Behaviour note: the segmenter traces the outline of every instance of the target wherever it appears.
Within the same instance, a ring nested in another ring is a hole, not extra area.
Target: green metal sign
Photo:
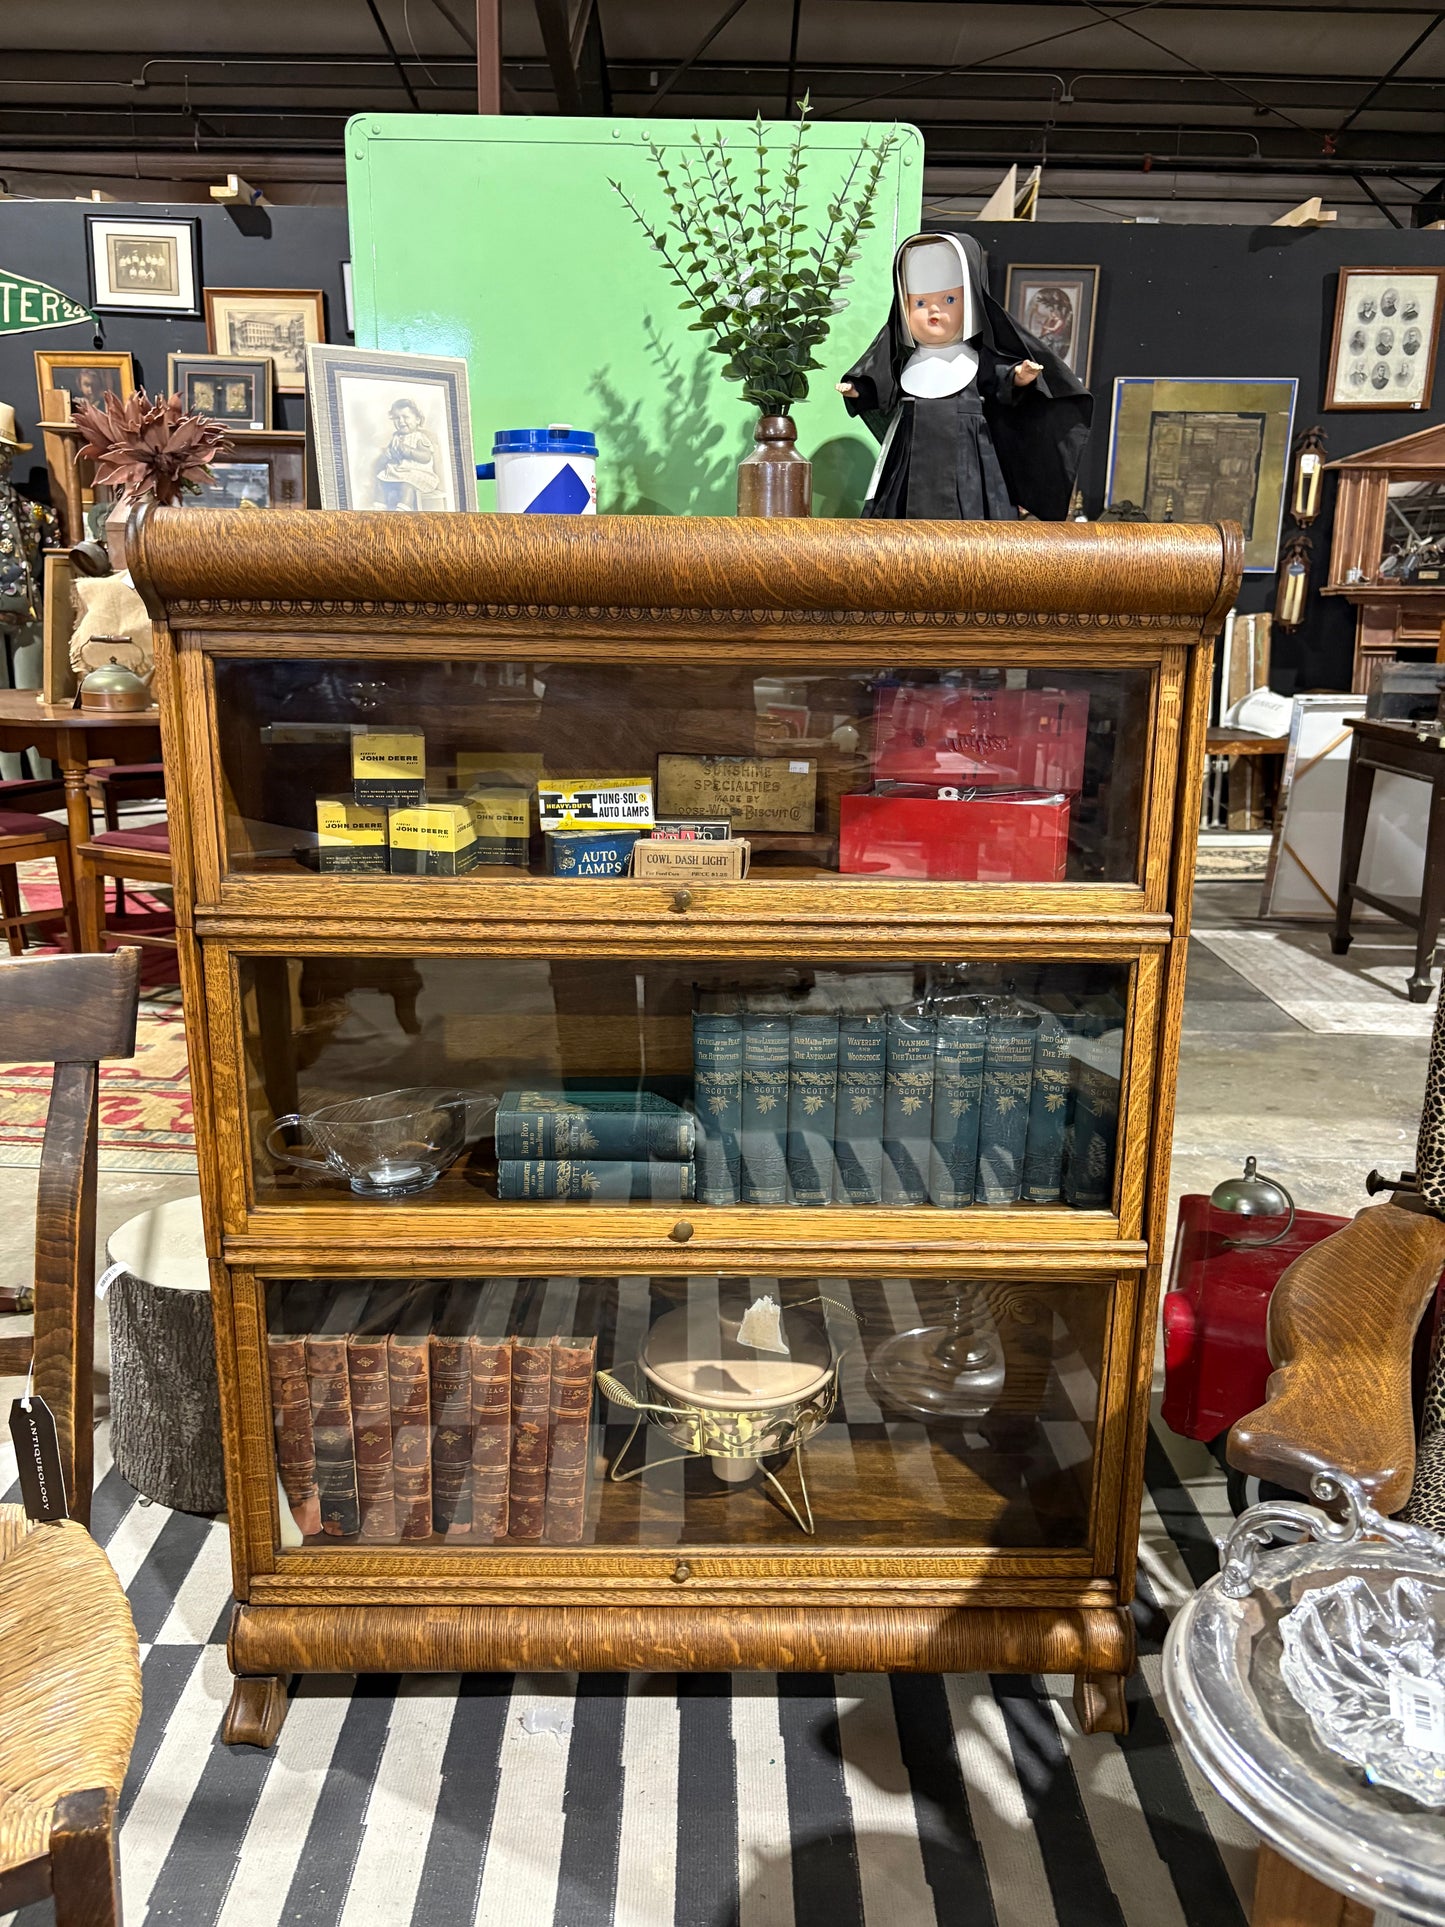
[[[0,334],[27,331],[92,322],[96,319],[89,310],[58,289],[0,269]]]

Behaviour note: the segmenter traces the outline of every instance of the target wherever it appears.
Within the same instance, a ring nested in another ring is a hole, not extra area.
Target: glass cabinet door
[[[973,960],[880,966],[504,956],[237,956],[252,1194],[258,1204],[303,1197],[362,1200],[378,1209],[407,1200],[526,1209],[541,1203],[979,1209],[1014,1206],[1112,1208],[1131,967],[1124,964]]]
[[[1089,1543],[1117,1300],[1133,1286],[1112,1281],[639,1275],[615,1278],[275,1279],[263,1291],[276,1462],[286,1507],[282,1543],[317,1548],[754,1548],[773,1552],[881,1548],[1084,1551]]]
[[[475,876],[504,886],[546,876],[600,878],[626,874],[638,839],[744,838],[755,881],[825,878],[975,882],[1134,882],[1138,876],[1155,673],[1149,666],[1109,669],[854,664],[820,672],[773,666],[647,665],[568,661],[305,660],[292,657],[215,660],[215,697],[224,794],[223,859],[230,875]]]

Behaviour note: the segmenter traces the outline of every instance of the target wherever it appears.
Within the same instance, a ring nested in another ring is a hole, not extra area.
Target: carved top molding
[[[160,509],[144,505],[127,533],[132,573],[155,617],[173,624],[253,618],[319,628],[343,619],[516,625],[522,631],[569,622],[604,628],[655,625],[698,629],[919,630],[1066,628],[1087,632],[1167,628],[1209,634],[1237,594],[1242,542],[1235,526],[1003,523],[909,523],[851,520],[531,516],[309,512],[296,514]]]

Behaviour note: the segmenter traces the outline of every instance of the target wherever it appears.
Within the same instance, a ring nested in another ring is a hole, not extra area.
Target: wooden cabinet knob
[[[679,1584],[685,1583],[690,1577],[690,1565],[685,1561],[677,1561],[677,1563],[671,1576],[673,1582]]]
[[[674,891],[672,901],[672,909],[679,914],[685,912],[690,908],[692,901],[692,895],[690,890],[684,888]]]
[[[692,1223],[684,1219],[677,1222],[669,1234],[670,1238],[675,1242],[683,1244],[689,1241],[695,1233]]]

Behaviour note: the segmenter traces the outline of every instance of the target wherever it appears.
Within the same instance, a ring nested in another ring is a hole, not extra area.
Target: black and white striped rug
[[[747,1927],[1246,1927],[1254,1837],[1200,1780],[1165,1730],[1159,1654],[1168,1614],[1215,1565],[1213,1535],[1225,1523],[1221,1480],[1199,1475],[1191,1450],[1161,1433],[1150,1441],[1139,1608],[1141,1668],[1130,1686],[1132,1729],[1123,1739],[1079,1735],[1067,1700],[1071,1681],[983,1676],[596,1675],[307,1678],[299,1683],[277,1747],[269,1753],[222,1747],[218,1727],[230,1690],[223,1640],[230,1606],[226,1527],[140,1503],[111,1467],[102,1436],[93,1527],[127,1586],[143,1648],[145,1709],[123,1798],[121,1840],[125,1920],[193,1927]],[[12,1915],[0,1927],[44,1927],[49,1904]]]

